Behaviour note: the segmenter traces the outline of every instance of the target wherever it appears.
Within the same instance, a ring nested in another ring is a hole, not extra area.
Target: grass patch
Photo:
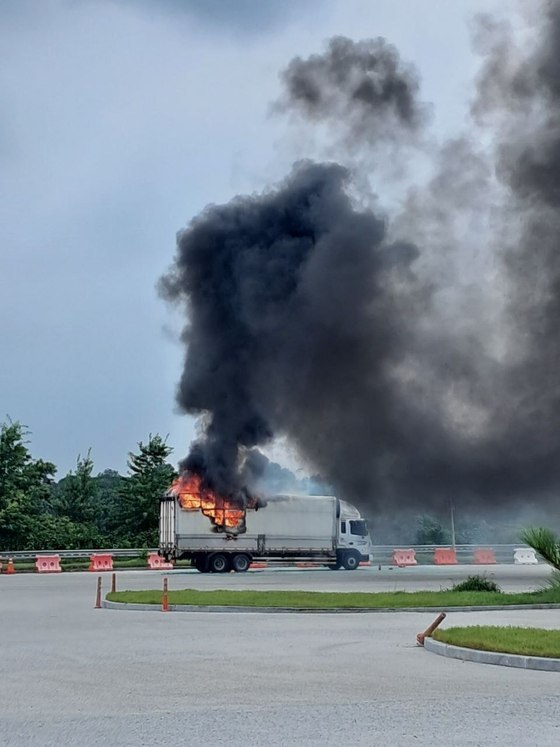
[[[510,605],[560,603],[560,589],[547,589],[541,591],[510,594],[498,592],[474,592],[449,590],[408,592],[401,591],[372,593],[356,592],[258,591],[219,590],[205,591],[190,589],[169,591],[169,603],[181,605],[276,607],[325,609],[334,608],[380,608],[435,607]],[[110,601],[146,604],[161,604],[162,590],[143,590],[141,591],[122,591],[108,594],[106,598]]]
[[[560,658],[560,630],[550,630],[509,626],[505,627],[497,626],[468,626],[436,630],[433,635],[433,639],[446,643],[463,647],[487,651],[554,658]]]

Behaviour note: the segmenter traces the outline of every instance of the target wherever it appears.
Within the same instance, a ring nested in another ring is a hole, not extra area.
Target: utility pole
[[[450,509],[451,531],[452,546],[454,550],[456,547],[455,526],[454,515],[454,506],[453,501],[451,498],[449,502]]]

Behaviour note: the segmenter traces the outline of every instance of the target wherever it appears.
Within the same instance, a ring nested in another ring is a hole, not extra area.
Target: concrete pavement
[[[436,657],[415,646],[415,634],[432,621],[433,614],[395,613],[372,615],[345,614],[314,616],[247,613],[242,615],[192,613],[188,615],[94,610],[95,574],[81,574],[0,576],[0,744],[7,747],[29,745],[234,745],[425,745],[438,741],[454,745],[555,745],[560,743],[560,724],[557,705],[560,680],[557,673],[515,670]],[[351,573],[319,571],[213,576],[175,572],[169,575],[171,587],[220,588],[240,584],[246,588],[331,588],[343,583],[367,585],[370,590],[380,590],[393,580],[366,569]],[[445,624],[513,624],[560,627],[560,610],[449,613]],[[159,588],[163,573],[119,573],[119,588]],[[539,585],[539,579],[520,566],[494,567],[511,584]],[[417,569],[405,569],[397,578],[410,585]],[[437,569],[431,583],[446,581]],[[417,577],[415,588],[430,588]]]

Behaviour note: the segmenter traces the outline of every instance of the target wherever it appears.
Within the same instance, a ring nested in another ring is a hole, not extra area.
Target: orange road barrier
[[[102,578],[98,577],[97,583],[97,587],[96,600],[95,608],[98,609],[102,607],[101,600],[102,582]]]
[[[14,565],[13,559],[9,557],[5,573],[8,574],[15,574],[16,572]]]
[[[437,565],[442,565],[457,564],[456,551],[452,548],[436,548],[434,552],[434,563]]]
[[[268,567],[268,563],[266,562],[251,562],[249,569],[263,569]]]
[[[163,582],[162,607],[162,612],[169,612],[168,595],[168,579],[164,577]]]
[[[93,572],[100,571],[113,571],[113,558],[112,554],[108,553],[100,553],[98,554],[92,554],[90,557],[90,564],[88,570]]]
[[[442,612],[438,616],[430,626],[422,633],[418,633],[416,637],[417,645],[423,646],[426,637],[430,637],[434,631],[441,623],[446,617],[446,613]]]
[[[156,552],[152,552],[147,555],[148,567],[151,569],[173,569],[173,562],[167,562]]]
[[[475,564],[496,564],[496,560],[494,550],[489,548],[479,548],[474,551],[473,556]]]
[[[42,573],[61,572],[62,570],[60,566],[60,555],[36,555],[35,565],[37,573]]]
[[[411,549],[394,549],[392,557],[393,564],[399,567],[411,566],[417,564],[415,550]]]
[[[306,561],[303,561],[299,562],[295,562],[294,565],[295,567],[304,568],[320,567],[323,565],[321,564],[316,562]]]

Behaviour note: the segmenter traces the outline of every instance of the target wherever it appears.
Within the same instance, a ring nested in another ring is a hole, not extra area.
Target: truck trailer
[[[353,570],[370,559],[372,548],[366,522],[354,506],[334,496],[284,495],[269,496],[242,509],[221,509],[235,514],[235,521],[227,522],[224,516],[216,518],[216,509],[204,511],[205,506],[182,500],[179,494],[170,491],[160,501],[160,554],[167,559],[189,559],[200,572],[246,572],[253,561],[273,560],[278,562],[315,561],[334,569]]]

